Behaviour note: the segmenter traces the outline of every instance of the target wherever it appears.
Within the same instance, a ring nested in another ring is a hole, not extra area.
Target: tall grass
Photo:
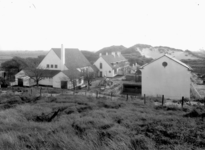
[[[199,118],[187,118],[183,115],[192,110],[170,109],[159,107],[155,107],[152,105],[144,105],[142,100],[131,100],[127,101],[120,99],[116,101],[112,101],[109,99],[78,96],[66,95],[62,95],[55,98],[43,98],[36,103],[21,103],[12,107],[6,108],[2,107],[0,111],[0,149],[5,150],[49,150],[63,150],[67,149],[78,150],[98,150],[152,150],[159,149],[182,150],[197,149],[201,150],[205,148],[205,123]],[[58,111],[57,115],[49,122],[45,119],[50,117]],[[8,97],[4,97],[4,105],[6,100]],[[41,121],[37,120],[41,117]]]

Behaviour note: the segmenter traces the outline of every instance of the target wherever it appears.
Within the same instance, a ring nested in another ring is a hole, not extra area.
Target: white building
[[[99,70],[100,76],[102,77],[104,76],[109,77],[113,77],[117,75],[123,75],[127,73],[129,68],[129,62],[124,58],[120,52],[114,53],[116,52],[112,52],[111,54],[106,53],[106,55],[102,55],[100,52],[100,56],[94,64]]]
[[[39,85],[52,86],[52,87],[61,88],[69,88],[67,89],[73,88],[73,85],[71,81],[75,80],[77,86],[81,86],[84,82],[83,77],[83,71],[87,70],[92,71],[94,71],[93,70],[90,63],[78,49],[68,49],[67,47],[65,50],[62,44],[61,48],[52,48],[41,62],[37,68],[38,70],[42,72],[42,75],[43,79],[39,81]],[[34,74],[36,73],[28,69],[29,70],[23,70],[16,74],[15,76],[16,80],[15,81],[15,85],[27,86],[31,86],[35,84],[34,80],[31,78],[36,75]]]
[[[180,99],[184,96],[186,98],[190,98],[190,84],[191,70],[192,70],[189,66],[178,60],[166,54],[156,59],[150,63],[145,65],[141,67],[142,77],[142,95],[146,94],[146,96],[153,96],[155,97],[164,95],[166,99],[167,98],[174,99]]]

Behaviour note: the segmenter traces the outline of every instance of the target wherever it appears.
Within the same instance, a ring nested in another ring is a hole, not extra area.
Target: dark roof
[[[68,69],[79,68],[85,67],[87,66],[91,66],[90,62],[86,59],[84,55],[77,49],[71,48],[65,48],[65,65]],[[61,60],[61,48],[52,48],[52,49]]]
[[[76,79],[82,76],[81,72],[76,69],[69,69],[71,70],[66,70],[62,71],[65,75],[72,79]]]
[[[120,54],[119,57],[117,54],[116,56],[110,55],[104,55],[100,56],[113,68],[113,65],[111,63],[119,62],[123,61],[127,61],[127,59],[125,59],[123,55]]]
[[[189,69],[187,70],[192,70],[192,68],[179,60],[170,56],[171,55],[164,54],[164,55],[156,59],[151,62],[144,65],[140,67],[142,69],[148,65],[163,57],[166,57],[172,60],[185,67]]]
[[[98,72],[99,70],[95,65],[91,65],[91,66],[94,71],[94,72]]]
[[[36,70],[31,71],[33,70],[24,70],[25,74],[26,74],[31,77],[32,76],[34,76],[36,71],[37,74],[37,72],[43,75],[41,76],[44,77],[49,77],[49,78],[53,77],[59,73],[60,72],[62,71],[58,70],[48,70],[38,69],[34,69]]]

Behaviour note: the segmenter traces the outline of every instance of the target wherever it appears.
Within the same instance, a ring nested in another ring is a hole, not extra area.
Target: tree
[[[1,64],[1,68],[5,71],[6,71],[7,75],[7,79],[10,80],[12,80],[13,79],[15,74],[19,72],[21,70],[27,67],[28,67],[28,66],[25,61],[24,59],[17,57],[16,57],[12,58],[12,59],[5,62]]]
[[[26,69],[25,70],[27,75],[35,82],[37,86],[39,86],[39,82],[43,79],[45,78],[44,75],[44,71],[46,70],[42,69],[38,69],[35,67],[31,67]]]
[[[84,81],[88,82],[87,83],[87,88],[89,91],[91,84],[92,80],[93,82],[94,76],[94,72],[90,71],[87,69],[86,70],[82,72],[82,77],[83,75]]]
[[[10,80],[14,79],[15,74],[16,74],[20,71],[24,69],[33,68],[37,67],[40,62],[42,61],[43,57],[44,56],[38,56],[38,58],[25,58],[15,57],[9,60],[8,60],[1,64],[1,68],[5,71],[6,71],[7,75],[7,79]]]

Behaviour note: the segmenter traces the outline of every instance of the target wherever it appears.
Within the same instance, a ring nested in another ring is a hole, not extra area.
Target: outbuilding
[[[180,99],[183,97],[190,99],[190,84],[191,70],[193,70],[189,66],[178,60],[166,54],[156,59],[148,64],[146,64],[140,68],[142,73],[142,95],[150,96],[154,96],[155,97],[164,95],[165,98],[174,99]]]

